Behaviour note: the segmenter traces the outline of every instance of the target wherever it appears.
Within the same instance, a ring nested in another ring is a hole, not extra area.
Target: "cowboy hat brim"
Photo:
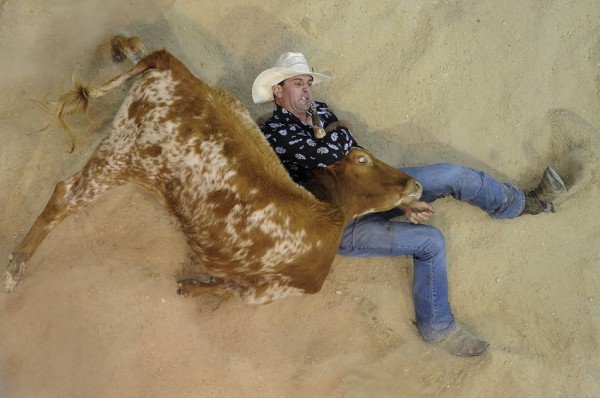
[[[252,93],[253,101],[257,104],[268,102],[274,100],[273,95],[272,86],[284,80],[295,76],[304,75],[309,75],[313,77],[313,84],[331,79],[331,76],[323,74],[308,71],[304,72],[299,70],[286,67],[274,67],[264,71],[258,75],[253,84]]]

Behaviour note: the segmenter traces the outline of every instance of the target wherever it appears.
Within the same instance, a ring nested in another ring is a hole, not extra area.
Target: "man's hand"
[[[405,214],[405,216],[411,223],[416,224],[426,221],[434,214],[435,210],[431,205],[422,201],[418,201],[406,206],[400,206],[400,208]]]

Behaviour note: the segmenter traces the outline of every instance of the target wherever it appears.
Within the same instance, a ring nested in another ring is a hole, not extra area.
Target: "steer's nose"
[[[423,190],[423,186],[422,185],[418,180],[414,180],[415,186],[419,193],[419,195],[421,194]]]
[[[420,199],[421,196],[423,192],[423,187],[421,183],[417,180],[416,179],[412,179],[412,188],[414,189],[414,193],[413,191],[412,196],[416,197],[416,200]]]

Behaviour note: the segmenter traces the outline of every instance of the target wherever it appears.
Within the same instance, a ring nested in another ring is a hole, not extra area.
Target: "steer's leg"
[[[231,295],[223,289],[224,280],[220,278],[217,278],[208,274],[203,274],[191,277],[187,277],[178,280],[178,288],[177,293],[184,297],[193,297],[204,294],[211,294],[223,297],[228,297]]]
[[[55,189],[48,203],[31,228],[17,247],[9,257],[9,263],[4,275],[4,286],[6,291],[11,292],[18,285],[25,270],[28,261],[42,241],[52,229],[69,215],[95,200],[111,186],[120,184],[119,180],[115,178],[107,167],[102,167],[103,162],[95,162],[91,160],[82,171],[56,185]]]
[[[316,284],[312,282],[310,286],[294,286],[287,283],[289,282],[271,274],[270,281],[263,277],[251,277],[247,280],[242,281],[226,280],[216,278],[207,274],[204,278],[192,277],[178,280],[178,294],[185,297],[192,297],[204,294],[211,294],[223,297],[237,296],[248,304],[267,304],[286,297],[307,294],[313,294],[319,291],[322,285],[322,281]]]
[[[354,129],[352,125],[349,121],[343,119],[330,123],[325,129],[325,133],[329,133],[335,129],[343,127],[346,128],[352,132]]]
[[[146,49],[139,37],[128,37],[121,35],[117,35],[111,39],[111,46],[113,61],[117,63],[124,61],[125,59],[129,59],[132,63],[137,64],[146,54]]]

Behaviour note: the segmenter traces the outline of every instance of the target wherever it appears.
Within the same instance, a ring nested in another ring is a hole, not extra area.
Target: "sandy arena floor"
[[[56,183],[79,170],[103,135],[126,92],[118,90],[92,104],[91,121],[74,117],[75,151],[68,154],[69,141],[60,127],[33,102],[54,99],[70,87],[73,72],[94,85],[105,81],[126,69],[110,61],[109,38],[123,32],[140,36],[150,49],[165,47],[185,62],[196,75],[233,93],[257,119],[270,111],[270,106],[251,104],[251,81],[284,51],[302,51],[317,71],[330,71],[336,79],[314,88],[317,96],[355,126],[358,141],[388,163],[399,166],[451,161],[479,169],[525,188],[534,187],[547,163],[562,173],[569,189],[554,214],[493,221],[480,210],[451,199],[438,200],[432,221],[447,237],[451,302],[457,317],[492,344],[484,358],[459,359],[422,342],[413,326],[414,312],[410,293],[411,263],[409,258],[350,259],[338,257],[321,293],[257,307],[211,297],[186,299],[176,296],[175,276],[187,260],[184,240],[153,196],[136,186],[119,187],[57,227],[34,254],[23,282],[13,294],[0,293],[0,397],[595,397],[600,396],[600,235],[598,221],[600,129],[600,7],[597,0],[567,1],[315,1],[133,1],[0,0],[0,91],[0,258],[7,259],[45,205]]]

